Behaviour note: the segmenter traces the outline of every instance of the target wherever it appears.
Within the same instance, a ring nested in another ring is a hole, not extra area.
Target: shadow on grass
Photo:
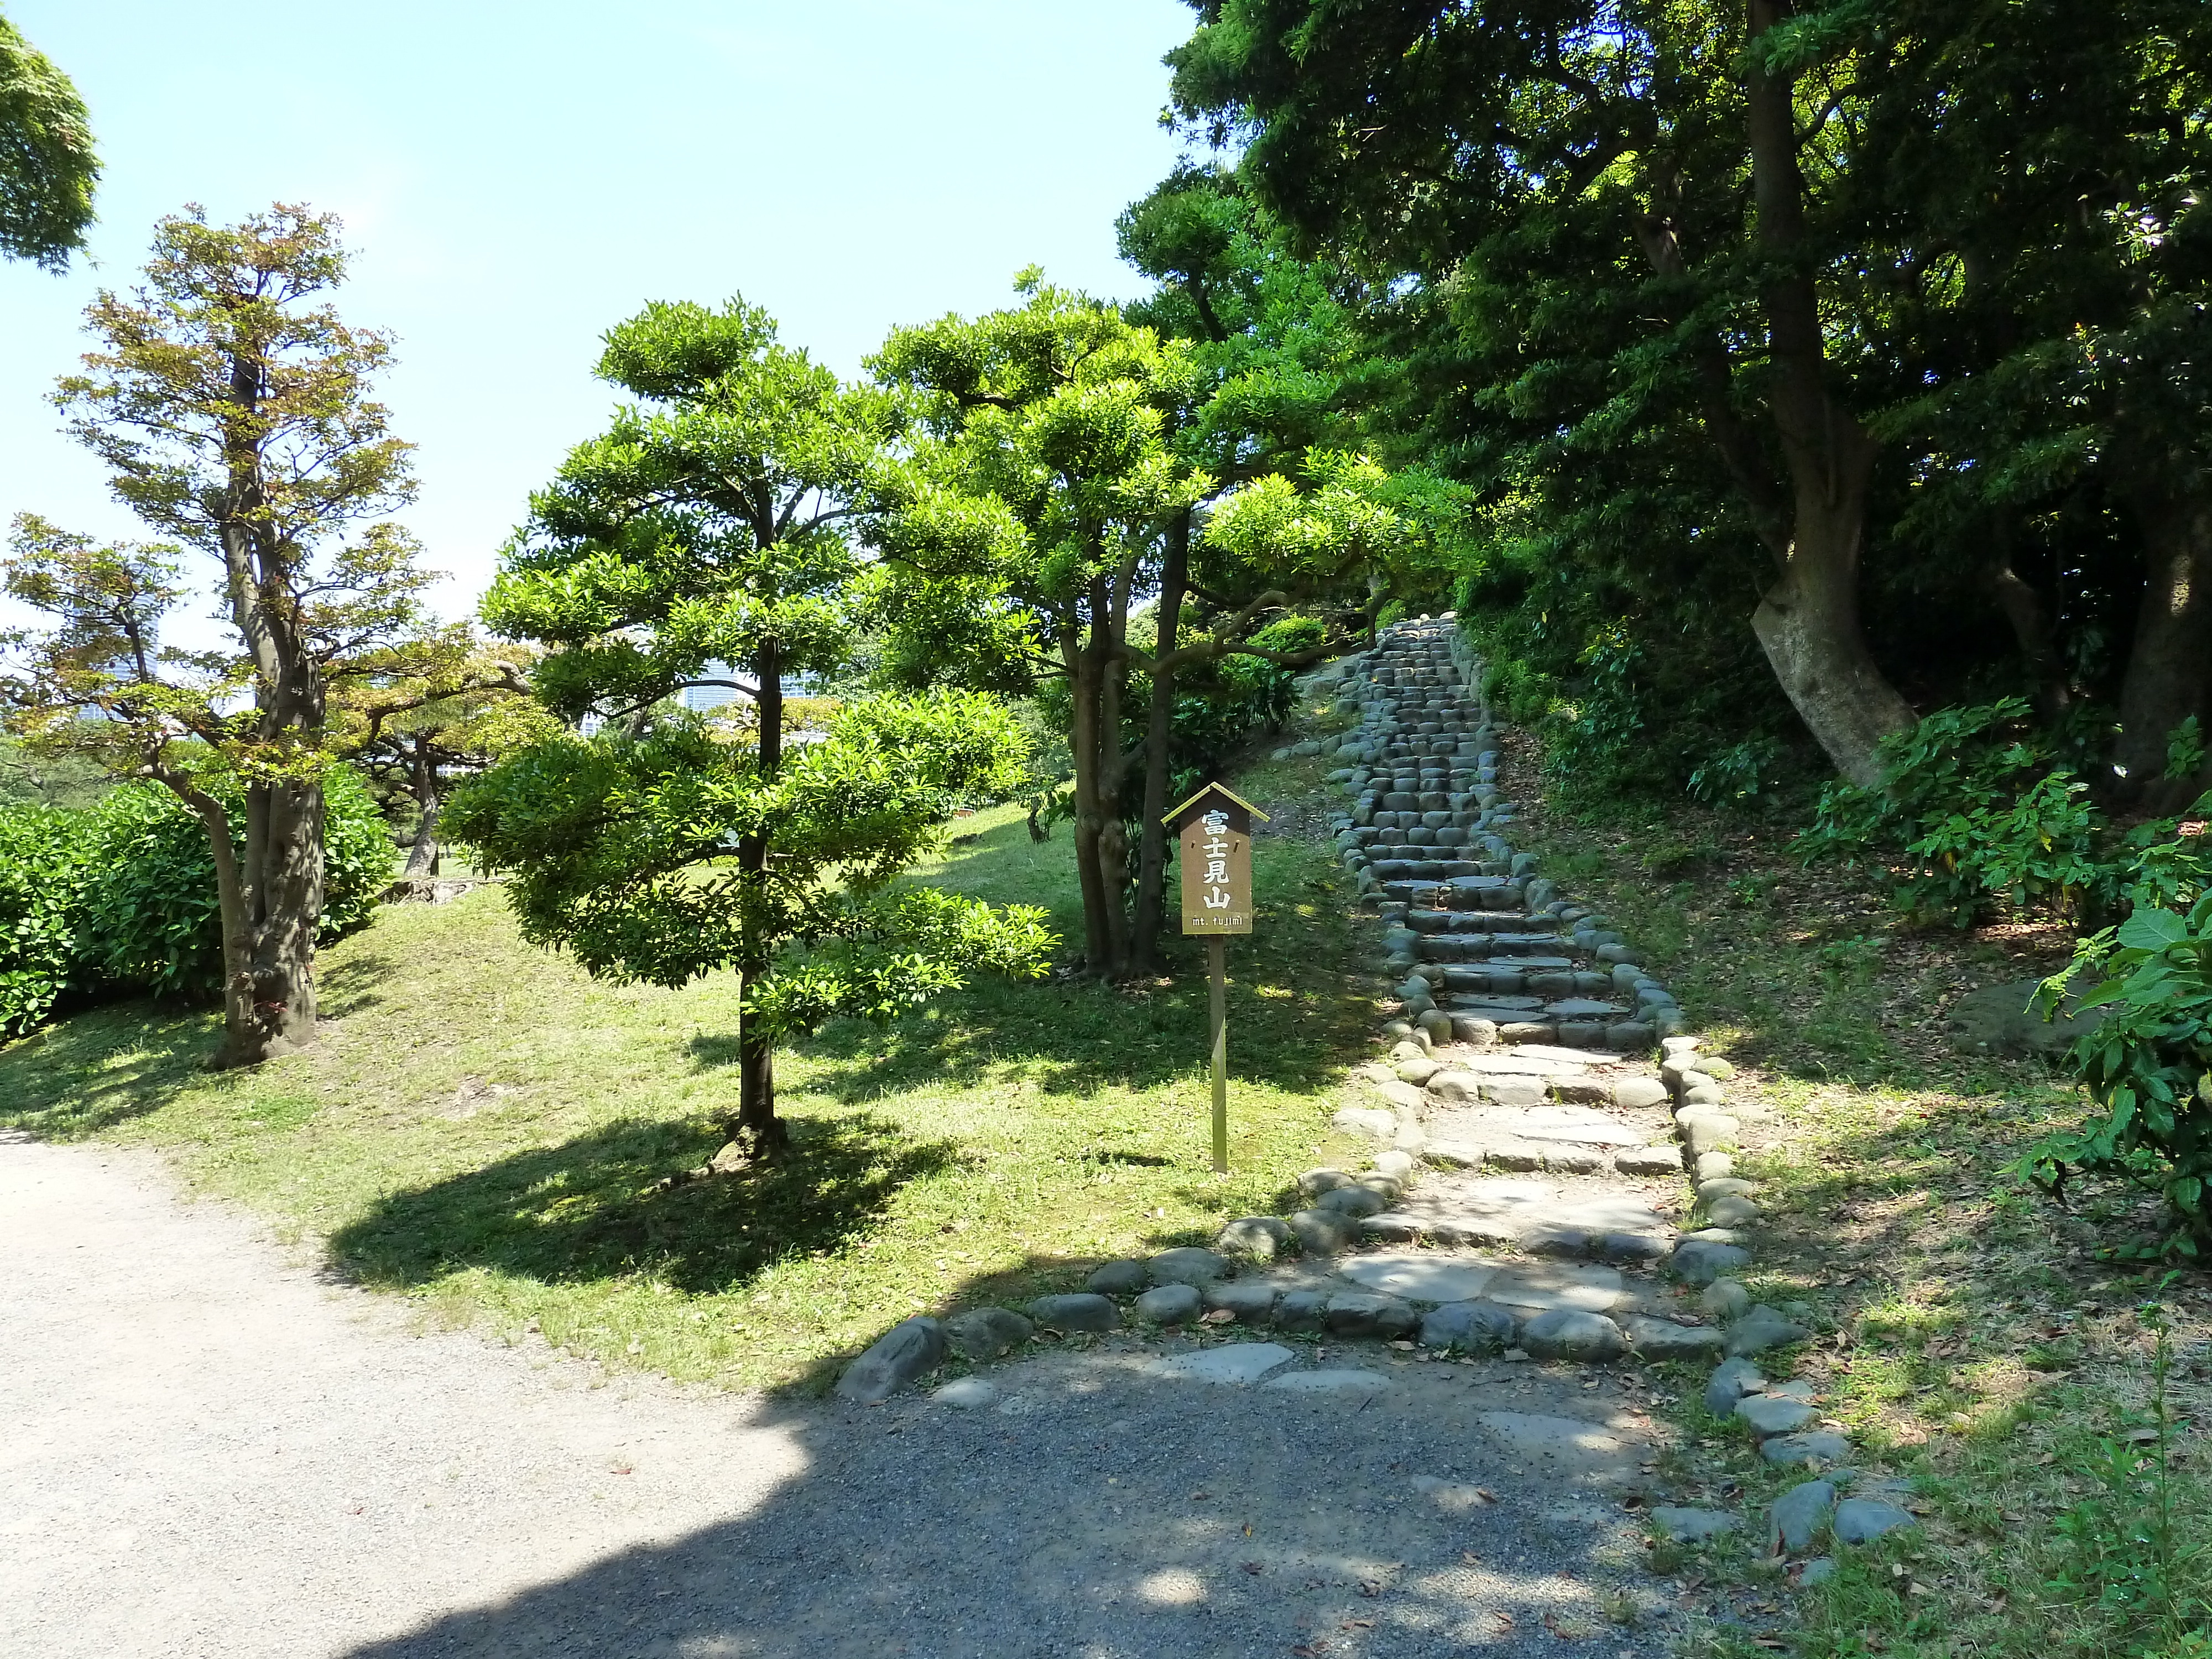
[[[657,1183],[668,1170],[700,1164],[714,1152],[717,1134],[696,1124],[625,1120],[555,1146],[524,1152],[447,1180],[389,1196],[331,1239],[331,1257],[365,1283],[385,1287],[418,1286],[464,1269],[485,1267],[552,1285],[611,1279],[648,1270],[688,1293],[720,1292],[744,1284],[780,1258],[839,1249],[869,1228],[907,1183],[950,1168],[962,1155],[951,1144],[909,1141],[896,1126],[861,1113],[793,1124],[798,1144],[791,1163],[743,1181],[714,1180],[665,1187]]]
[[[326,1019],[345,1019],[372,1012],[386,1005],[380,988],[389,981],[406,978],[412,967],[398,943],[366,942],[356,939],[346,953],[336,960],[325,957],[318,964],[316,988],[319,1017]]]
[[[1202,961],[1179,959],[1170,957],[1170,975],[1132,988],[1085,981],[1016,985],[978,980],[963,992],[939,996],[929,1009],[887,1025],[837,1021],[795,1048],[811,1058],[843,1064],[810,1080],[809,1087],[849,1103],[860,1103],[934,1079],[971,1084],[998,1066],[1024,1066],[1041,1086],[1057,1092],[1087,1094],[1112,1085],[1145,1091],[1188,1075],[1204,1064],[1208,1045],[1207,987]],[[1336,944],[1300,938],[1301,928],[1268,950],[1239,940],[1231,954],[1229,1011],[1231,1068],[1237,1078],[1298,1091],[1332,1087],[1370,1052],[1373,999],[1307,970],[1342,959]],[[719,1036],[694,1039],[690,1053],[703,1068],[735,1063],[736,1044]]]
[[[55,1023],[0,1049],[0,1125],[54,1140],[87,1136],[159,1111],[190,1085],[200,1091],[242,1085],[259,1073],[210,1073],[210,1064],[222,1042],[222,1011],[217,1005],[137,997],[76,1007]],[[325,961],[317,977],[319,1012],[327,1021],[372,1013],[384,1004],[380,988],[410,971],[401,949],[353,944],[343,956]]]
[[[0,1125],[52,1140],[86,1136],[157,1111],[190,1083],[206,1085],[206,1065],[220,1037],[219,1016],[209,1011],[176,1008],[142,1000],[87,1010],[0,1050]]]

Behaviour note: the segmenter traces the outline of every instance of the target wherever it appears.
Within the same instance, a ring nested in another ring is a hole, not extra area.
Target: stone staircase
[[[1409,1036],[1417,1029],[1431,1042],[1536,1043],[1642,1054],[1684,1027],[1679,1006],[1607,918],[1561,899],[1555,883],[1537,874],[1534,855],[1516,853],[1507,839],[1516,810],[1498,791],[1494,729],[1480,699],[1476,664],[1449,617],[1393,628],[1373,653],[1341,659],[1307,684],[1358,707],[1361,726],[1338,746],[1337,758],[1352,763],[1330,775],[1355,798],[1352,811],[1335,823],[1340,858],[1385,920],[1386,967],[1408,975],[1401,988]]]
[[[1335,1125],[1376,1145],[1367,1169],[1307,1171],[1295,1212],[1231,1220],[1209,1250],[1185,1248],[1101,1267],[1082,1291],[897,1327],[848,1372],[840,1392],[878,1401],[952,1352],[981,1362],[1019,1347],[1037,1329],[1105,1334],[1133,1321],[1151,1331],[1231,1327],[1385,1340],[1422,1358],[1498,1354],[1510,1360],[1717,1362],[1703,1395],[1708,1411],[1747,1423],[1771,1463],[1823,1468],[1849,1457],[1849,1441],[1826,1427],[1805,1385],[1766,1379],[1752,1359],[1812,1334],[1783,1311],[1755,1304],[1734,1275],[1751,1264],[1757,1192],[1734,1172],[1739,1119],[1728,1109],[1729,1061],[1702,1053],[1675,1000],[1608,919],[1572,902],[1508,840],[1516,811],[1498,789],[1495,738],[1473,656],[1449,616],[1394,625],[1374,650],[1332,663],[1304,683],[1360,720],[1333,749],[1352,808],[1333,822],[1340,858],[1382,924],[1381,969],[1400,978],[1380,1057],[1358,1067]],[[1834,1468],[1775,1505],[1775,1548],[1808,1554],[1834,1510],[1833,1536],[1846,1543],[1913,1523],[1887,1484],[1861,1477],[1861,1513],[1837,1503],[1850,1472]],[[1661,1506],[1654,1522],[1679,1540],[1709,1539],[1741,1524],[1728,1512]],[[1289,1352],[1239,1333],[1212,1354],[1229,1376],[1247,1357],[1281,1364]]]

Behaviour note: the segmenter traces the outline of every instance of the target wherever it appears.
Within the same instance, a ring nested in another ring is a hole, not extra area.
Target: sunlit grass
[[[1908,933],[1866,884],[1799,868],[1785,852],[1787,829],[1705,815],[1686,805],[1581,822],[1534,809],[1525,840],[1577,897],[1607,909],[1684,1005],[1707,1045],[1740,1066],[1735,1098],[1765,1107],[1737,1171],[1756,1181],[1766,1214],[1749,1289],[1758,1299],[1803,1310],[1816,1336],[1772,1366],[1816,1383],[1824,1416],[1853,1437],[1859,1466],[1911,1480],[1923,1525],[1869,1547],[1834,1551],[1840,1569],[1825,1587],[1791,1595],[1763,1546],[1764,1507],[1807,1474],[1774,1469],[1686,1392],[1680,1413],[1692,1450],[1668,1468],[1674,1493],[1743,1510],[1747,1534],[1697,1553],[1662,1548],[1654,1565],[1698,1580],[1695,1605],[1711,1617],[1688,1650],[1741,1659],[1784,1650],[1809,1659],[2184,1659],[2168,1614],[2084,1566],[2100,1552],[2141,1560],[2150,1486],[2124,1435],[2143,1432],[2152,1346],[2134,1304],[2156,1298],[2174,1322],[2178,1357],[2171,1382],[2175,1607],[2212,1628],[2212,1286],[2198,1267],[2167,1273],[2112,1254],[2156,1234],[2157,1216],[2124,1188],[2081,1182],[2063,1207],[2021,1182],[2011,1168],[2038,1137],[2078,1118],[2082,1104],[2045,1061],[1960,1053],[1942,1012],[1961,985],[2021,980],[2054,967],[1975,934]],[[1661,836],[1692,837],[1709,850],[1684,879],[1654,882],[1638,850]],[[2127,1469],[2128,1503],[2105,1504],[2115,1444]]]
[[[1231,1172],[1210,1173],[1202,956],[1176,939],[1170,974],[1136,987],[977,981],[898,1025],[838,1024],[778,1059],[780,1097],[799,1148],[793,1164],[762,1177],[662,1185],[713,1153],[735,1091],[735,983],[722,975],[678,991],[603,984],[520,940],[495,890],[441,906],[396,906],[322,959],[325,1032],[315,1049],[242,1074],[204,1072],[214,1017],[136,1004],[91,1012],[0,1053],[0,1120],[55,1139],[92,1135],[165,1147],[196,1186],[247,1203],[368,1284],[406,1292],[448,1317],[516,1330],[533,1321],[550,1340],[607,1362],[732,1385],[812,1381],[900,1317],[1072,1286],[1099,1260],[1209,1238],[1226,1216],[1279,1206],[1299,1170],[1341,1150],[1328,1124],[1345,1072],[1367,1053],[1373,991],[1344,969],[1362,950],[1334,867],[1310,847],[1264,839],[1258,848],[1259,932],[1231,946]],[[969,818],[924,878],[999,901],[1045,904],[1065,936],[1079,933],[1067,837],[1034,845],[1013,807]]]

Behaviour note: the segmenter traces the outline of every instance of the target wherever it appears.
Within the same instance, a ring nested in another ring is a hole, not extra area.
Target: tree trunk
[[[726,1170],[775,1162],[789,1149],[789,1132],[775,1111],[772,1041],[750,1012],[752,991],[773,977],[773,963],[766,960],[740,966],[739,1101],[738,1115],[724,1122],[727,1142],[714,1160],[716,1167]],[[757,678],[757,763],[763,778],[770,777],[781,768],[783,708],[780,647],[772,641],[761,647],[753,664]],[[770,849],[765,838],[754,835],[740,841],[737,860],[741,872],[757,881],[764,875]]]
[[[1857,605],[1857,577],[1866,481],[1863,473],[1843,490],[1843,500],[1812,499],[1801,488],[1788,556],[1779,579],[1764,593],[1751,623],[1780,684],[1803,722],[1843,776],[1863,787],[1878,782],[1881,769],[1875,750],[1882,738],[1913,726],[1914,713],[1875,664],[1865,645]]]
[[[1089,644],[1077,645],[1073,637],[1063,642],[1063,657],[1068,662],[1072,704],[1071,738],[1075,775],[1073,834],[1085,929],[1085,966],[1092,973],[1111,973],[1118,963],[1115,933],[1110,921],[1111,895],[1105,884],[1100,847],[1106,817],[1099,777],[1100,694],[1103,665]]]
[[[251,1066],[313,1043],[318,1007],[313,977],[314,944],[324,896],[323,794],[316,784],[281,783],[248,786],[244,856],[230,854],[227,814],[218,824],[202,811],[216,856],[220,896],[227,854],[233,860],[240,923],[234,935],[226,914],[224,1040],[215,1063],[220,1069]]]
[[[716,1164],[730,1168],[732,1155],[738,1164],[763,1164],[775,1162],[789,1150],[788,1130],[775,1111],[772,1038],[758,1034],[750,1015],[741,1014],[739,1054],[739,1105],[737,1115],[724,1125],[727,1143],[716,1158]],[[768,970],[745,969],[738,973],[742,1008],[752,988],[769,977]]]
[[[2071,704],[2070,692],[2052,635],[2048,610],[2039,592],[2016,571],[2010,550],[2013,540],[2009,514],[2001,515],[1994,538],[2000,549],[1986,567],[1986,576],[1991,592],[2014,637],[2023,661],[2035,685],[2033,702],[2039,715],[2046,721],[2056,721]]]
[[[1176,668],[1167,661],[1176,649],[1188,568],[1191,516],[1188,510],[1177,514],[1169,528],[1162,570],[1154,657],[1161,665],[1152,674],[1148,715],[1138,888],[1132,927],[1130,954],[1132,966],[1141,971],[1157,971],[1160,964],[1160,943],[1164,927],[1164,890],[1167,833],[1163,819],[1166,811]]]
[[[253,942],[244,874],[240,866],[229,814],[221,803],[182,776],[165,775],[161,779],[198,817],[209,838],[216,873],[222,938],[222,989],[227,1033],[249,1030],[253,1016]],[[218,1068],[232,1064],[228,1044],[214,1059]]]
[[[416,738],[415,753],[410,758],[410,788],[418,805],[418,827],[402,873],[402,881],[419,881],[434,877],[438,872],[441,849],[435,832],[441,806],[436,791],[435,769],[429,756],[426,739]]]
[[[1882,738],[1911,726],[1914,713],[1875,665],[1864,641],[1856,598],[1867,495],[1877,447],[1863,428],[1828,392],[1817,291],[1808,268],[1791,81],[1761,69],[1753,51],[1746,57],[1747,123],[1759,244],[1775,273],[1760,290],[1769,334],[1772,412],[1793,485],[1792,522],[1786,546],[1778,550],[1781,576],[1762,598],[1752,623],[1785,693],[1841,775],[1863,787],[1880,776],[1875,747]],[[1748,35],[1753,43],[1783,16],[1783,0],[1748,0]]]
[[[2193,799],[2193,780],[2166,780],[2170,735],[2193,714],[2201,732],[2212,724],[2212,494],[2173,492],[2146,483],[2130,491],[2130,498],[2143,532],[2148,568],[2121,694],[2121,729],[2113,757],[2124,793],[2156,811],[2176,809]]]
[[[1092,648],[1099,661],[1097,788],[1101,815],[1097,852],[1105,903],[1104,919],[1110,954],[1100,971],[1116,978],[1129,970],[1127,833],[1121,805],[1127,769],[1122,744],[1121,700],[1128,668],[1120,649],[1124,644],[1133,568],[1126,562],[1115,580],[1094,583]]]

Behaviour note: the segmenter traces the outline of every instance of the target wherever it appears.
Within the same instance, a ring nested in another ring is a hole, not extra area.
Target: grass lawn
[[[1225,1216],[1278,1207],[1298,1171],[1342,1150],[1328,1125],[1345,1072],[1370,1052],[1376,986],[1345,970],[1363,951],[1335,868],[1312,842],[1267,837],[1257,848],[1258,933],[1231,945],[1231,1173],[1211,1174],[1202,951],[1176,939],[1171,975],[1139,987],[978,981],[895,1026],[840,1024],[779,1058],[780,1095],[799,1155],[767,1176],[658,1188],[659,1177],[705,1162],[736,1090],[734,981],[720,975],[678,991],[604,984],[520,940],[495,889],[443,906],[395,906],[322,957],[325,1033],[316,1049],[240,1074],[204,1072],[217,1017],[131,1004],[90,1011],[0,1051],[0,1122],[54,1139],[94,1136],[162,1147],[196,1188],[248,1204],[365,1285],[405,1292],[446,1317],[511,1332],[533,1322],[550,1340],[606,1362],[726,1385],[823,1385],[842,1359],[901,1317],[1073,1288],[1099,1260],[1208,1239]],[[1046,905],[1065,939],[1080,938],[1069,839],[1032,845],[1019,811],[1007,806],[956,824],[960,838],[922,878],[994,900]],[[1310,792],[1310,769],[1273,767],[1255,787]]]
[[[2081,1182],[2063,1207],[2007,1172],[2036,1137],[2080,1115],[2081,1102],[2043,1060],[1960,1054],[1948,1027],[1948,1006],[1969,986],[2039,977],[2064,963],[2071,933],[2051,923],[1909,933],[1863,876],[1800,868],[1787,853],[1788,827],[1703,812],[1686,801],[1591,820],[1532,805],[1523,841],[1574,893],[1609,910],[1686,1006],[1696,1027],[1741,1069],[1730,1091],[1778,1109],[1767,1146],[1738,1170],[1760,1182],[1769,1218],[1750,1290],[1759,1301],[1807,1309],[1820,1335],[1786,1364],[1814,1382],[1874,1462],[1912,1479],[1927,1508],[1923,1530],[1840,1556],[1844,1571],[1796,1604],[1802,1624],[1789,1649],[1802,1659],[2176,1659],[2212,1648],[2212,1282],[2202,1267],[2144,1265],[2113,1254],[2157,1237],[2158,1212],[2116,1184]],[[1674,1490],[1759,1515],[1765,1500],[1801,1480],[1761,1463],[1740,1425],[1708,1419],[1691,1396]],[[1695,1554],[1662,1550],[1660,1563],[1714,1613],[1765,1626],[1778,1589],[1761,1534]],[[1533,745],[1513,738],[1507,774],[1524,803],[1537,803]],[[1705,1650],[1742,1659],[1769,1650],[1717,1623]],[[2168,1323],[2163,1437],[2159,1431],[2159,1320]]]

